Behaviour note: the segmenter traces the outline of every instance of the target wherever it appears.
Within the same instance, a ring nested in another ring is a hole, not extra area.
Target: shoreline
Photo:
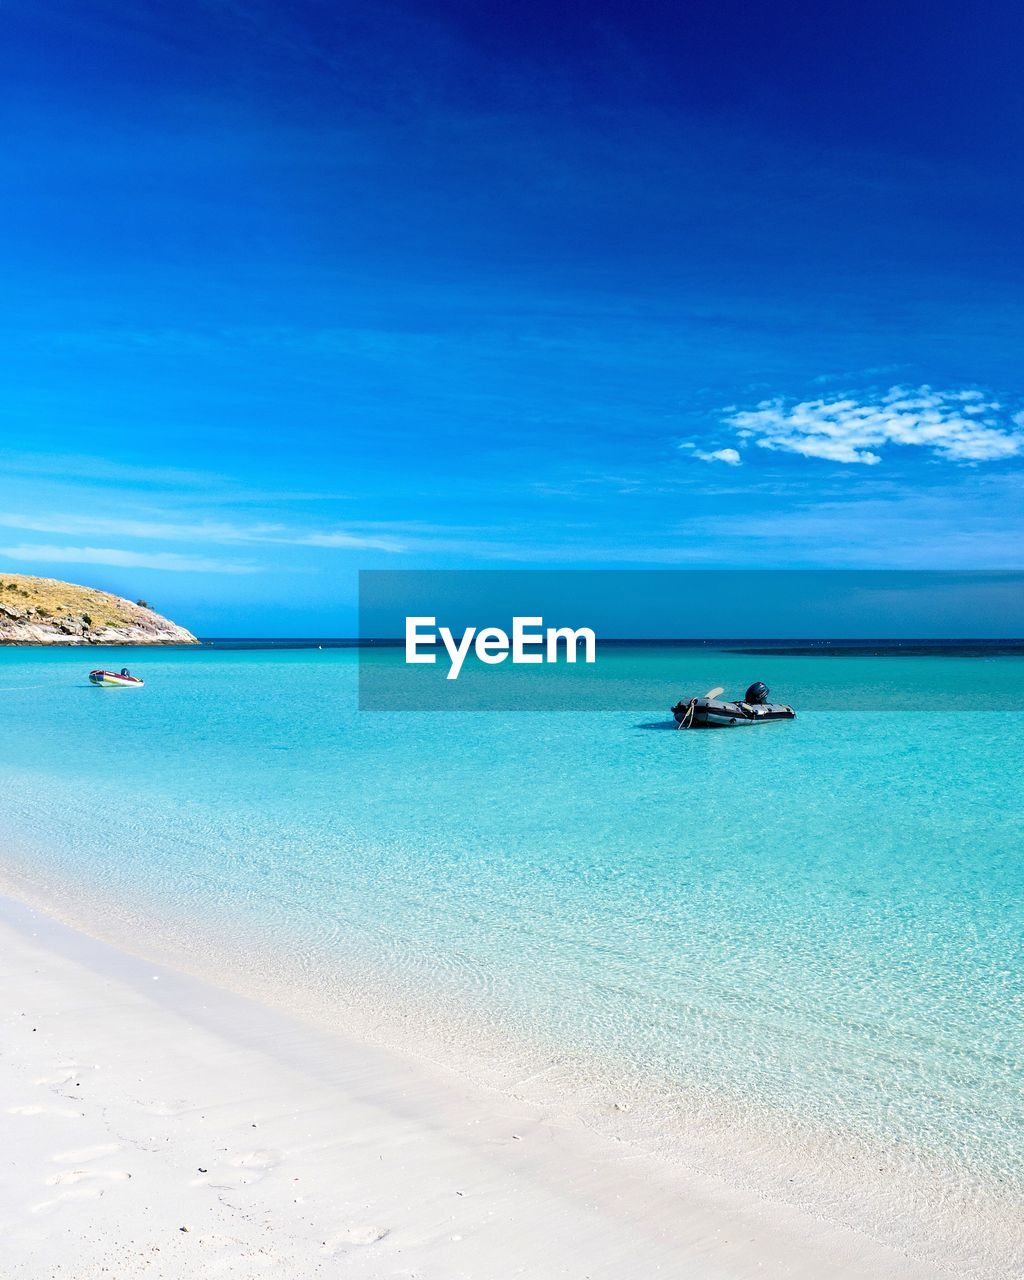
[[[341,1255],[352,1274],[366,1274],[613,1277],[648,1273],[730,1280],[747,1276],[934,1277],[951,1274],[798,1210],[669,1164],[558,1116],[386,1049],[360,1044],[79,932],[7,895],[0,900],[7,1035],[2,1099],[8,1151],[3,1177],[4,1233],[11,1277],[36,1277],[44,1255],[53,1272],[73,1254],[83,1271],[113,1264],[121,1275],[185,1276],[202,1263],[208,1275],[249,1276],[266,1267],[278,1276],[329,1274]]]
[[[610,1159],[665,1184],[688,1203],[716,1205],[722,1193],[744,1214],[752,1211],[758,1240],[763,1220],[800,1222],[793,1258],[802,1266],[805,1238],[819,1229],[836,1241],[855,1240],[859,1251],[878,1249],[882,1276],[925,1275],[1001,1280],[1017,1275],[1024,1255],[1020,1196],[969,1185],[938,1163],[924,1163],[897,1142],[869,1144],[819,1127],[794,1127],[791,1120],[761,1108],[723,1109],[702,1093],[686,1094],[659,1081],[592,1076],[593,1062],[574,1060],[517,1038],[491,1037],[495,1026],[467,1015],[435,1021],[436,1009],[394,994],[383,971],[372,986],[320,988],[308,954],[297,964],[275,948],[258,947],[220,920],[195,921],[188,942],[182,921],[155,912],[156,904],[88,890],[52,867],[44,874],[25,848],[17,872],[10,863],[0,871],[0,895],[112,953],[115,971],[124,963],[159,970],[284,1021],[304,1034],[401,1066],[417,1080],[438,1080],[449,1100],[477,1098],[481,1115],[493,1109],[518,1111],[555,1133],[581,1135]],[[614,1190],[612,1213],[621,1208],[622,1189]],[[275,968],[264,967],[272,953]]]

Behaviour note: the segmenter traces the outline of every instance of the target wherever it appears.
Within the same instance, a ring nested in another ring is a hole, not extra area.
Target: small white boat
[[[119,673],[98,669],[91,672],[89,676],[90,682],[97,686],[108,687],[142,687],[144,683],[143,679],[131,675],[127,668],[123,668]]]

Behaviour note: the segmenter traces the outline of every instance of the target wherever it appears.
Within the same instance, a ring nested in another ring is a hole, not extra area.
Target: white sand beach
[[[0,1271],[7,1280],[101,1277],[306,1277],[320,1276],[457,1278],[681,1276],[703,1278],[780,1277],[917,1280],[938,1274],[851,1232],[836,1230],[795,1211],[660,1164],[622,1145],[426,1067],[309,1027],[252,1002],[110,947],[9,898],[0,900],[4,1049],[0,1061]]]

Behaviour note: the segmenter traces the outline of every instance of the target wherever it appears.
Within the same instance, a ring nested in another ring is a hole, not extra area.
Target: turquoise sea
[[[291,1002],[312,1015],[425,1055],[757,1191],[857,1225],[962,1274],[1012,1275],[1024,1266],[1019,1224],[1024,1198],[1024,710],[1024,658],[1011,654],[905,656],[752,654],[651,645],[609,650],[589,678],[614,685],[616,709],[584,712],[368,712],[357,709],[357,652],[351,649],[0,650],[1,859],[12,882],[95,931]],[[674,732],[666,711],[678,697],[719,684],[738,694],[756,677],[799,711],[796,721],[728,731]],[[85,677],[100,662],[145,675],[143,690],[96,690]],[[823,688],[841,692],[841,705],[818,710]]]

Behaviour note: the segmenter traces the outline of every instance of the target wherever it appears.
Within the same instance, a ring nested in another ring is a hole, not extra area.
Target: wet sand
[[[942,1274],[856,1234],[668,1165],[578,1125],[456,1078],[429,1064],[345,1039],[90,938],[11,898],[0,899],[3,1047],[0,1059],[0,1269],[7,1280],[157,1277],[417,1277],[423,1280],[502,1280],[506,1277],[628,1278],[657,1275],[709,1280],[773,1277],[921,1280]]]

